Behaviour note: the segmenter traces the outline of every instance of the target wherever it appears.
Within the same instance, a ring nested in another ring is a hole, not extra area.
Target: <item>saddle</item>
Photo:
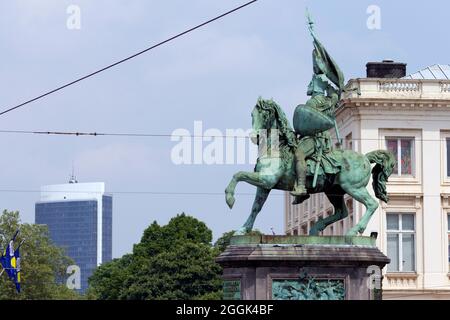
[[[341,168],[339,164],[330,152],[327,154],[323,154],[321,159],[319,163],[318,174],[318,176],[321,176],[325,174],[336,174],[340,172]],[[315,174],[316,169],[317,165],[317,159],[309,158],[306,161],[307,170],[306,171],[306,176],[314,176]]]
[[[324,135],[316,135],[313,137],[315,141],[315,149],[313,154],[306,158],[306,166],[307,164],[306,175],[309,176],[311,175],[314,176],[317,169],[318,176],[326,174],[337,174],[341,169],[340,162],[336,159],[334,151],[331,145],[331,140],[330,135],[326,134]],[[316,168],[318,163],[320,168]]]

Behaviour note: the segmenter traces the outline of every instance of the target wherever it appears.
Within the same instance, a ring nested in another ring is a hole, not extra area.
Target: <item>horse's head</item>
[[[267,135],[269,130],[278,130],[281,137],[280,142],[284,144],[293,145],[295,144],[295,135],[282,109],[272,100],[266,100],[259,98],[252,112],[252,132],[250,136],[252,143],[258,144],[261,135]]]
[[[258,144],[261,135],[266,135],[269,129],[276,129],[277,124],[276,119],[277,118],[275,109],[273,105],[276,104],[270,100],[266,100],[259,98],[252,112],[252,132],[250,136],[252,143]]]

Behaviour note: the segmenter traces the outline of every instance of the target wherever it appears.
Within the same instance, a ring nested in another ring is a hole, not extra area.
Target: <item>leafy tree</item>
[[[191,299],[209,292],[219,290],[221,285],[220,276],[220,266],[215,263],[216,252],[209,245],[188,242],[187,243],[174,246],[172,250],[163,252],[139,264],[133,266],[131,275],[126,282],[126,289],[123,293],[123,298],[130,299]]]
[[[113,300],[118,300],[121,296],[121,291],[123,288],[125,282],[129,275],[129,269],[132,259],[132,255],[128,254],[118,259],[114,259],[108,263],[104,264],[98,268],[96,270],[89,280],[90,287],[87,295],[88,299]]]
[[[154,222],[145,230],[140,242],[134,246],[133,253],[98,267],[89,281],[90,286],[89,293],[90,298],[105,299],[201,299],[218,297],[221,287],[221,267],[214,261],[220,251],[211,245],[212,233],[204,223],[183,213],[171,219],[167,225],[161,226]]]
[[[205,224],[190,216],[188,216],[183,213],[171,219],[167,225],[163,226],[159,226],[155,220],[146,230],[145,230],[140,243],[134,246],[133,253],[138,256],[152,256],[159,253],[170,250],[175,246],[184,244],[188,242],[201,243],[208,245],[212,242],[212,233]]]
[[[14,284],[4,272],[0,280],[0,299],[26,300],[35,299],[45,300],[50,299],[79,299],[79,295],[62,284],[58,284],[56,279],[64,277],[68,266],[74,262],[64,254],[63,250],[52,244],[50,240],[47,227],[43,225],[29,224],[22,224],[18,212],[9,212],[5,210],[0,217],[0,234],[4,237],[0,242],[2,250],[7,246],[11,238],[17,229],[20,228],[20,232],[15,242],[16,246],[24,239],[21,249],[21,294],[16,292]]]

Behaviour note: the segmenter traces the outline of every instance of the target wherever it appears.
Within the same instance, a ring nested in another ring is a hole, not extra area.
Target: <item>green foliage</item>
[[[9,212],[5,210],[0,217],[0,234],[4,237],[0,244],[3,251],[16,230],[20,227],[20,232],[16,240],[16,246],[24,239],[21,249],[21,294],[17,293],[13,282],[4,273],[0,279],[0,299],[25,300],[38,299],[42,300],[55,299],[79,299],[80,297],[77,293],[72,290],[68,289],[65,285],[56,283],[56,278],[63,278],[68,266],[74,262],[64,254],[63,250],[53,245],[49,238],[47,227],[42,225],[30,224],[21,224],[18,212]]]
[[[221,252],[225,251],[226,247],[230,244],[230,241],[235,232],[235,230],[233,230],[223,234],[214,244],[214,247]]]
[[[208,244],[212,241],[212,233],[205,224],[192,217],[186,215],[183,213],[171,219],[167,225],[163,226],[159,226],[155,220],[146,230],[145,230],[140,243],[134,246],[133,253],[139,256],[151,256],[169,250],[174,246],[189,242]]]
[[[221,267],[214,261],[220,251],[211,245],[212,233],[204,223],[183,213],[171,219],[167,225],[161,226],[154,222],[145,230],[140,242],[134,246],[133,253],[100,266],[89,280],[89,298],[104,299],[131,299],[135,300],[156,299],[205,299],[220,298],[221,282]]]
[[[104,264],[98,268],[96,270],[89,280],[90,287],[87,295],[88,299],[113,300],[119,299],[122,288],[129,275],[129,268],[133,256],[128,254],[119,259],[115,259],[108,263]]]
[[[206,293],[206,294],[199,296],[193,298],[193,300],[222,300],[223,298],[223,291],[221,288],[220,290]]]
[[[236,231],[232,230],[223,234],[214,244],[214,246],[220,253],[224,251],[225,251],[226,247],[230,244],[231,239]],[[248,235],[263,235],[259,230],[255,229],[246,234]]]

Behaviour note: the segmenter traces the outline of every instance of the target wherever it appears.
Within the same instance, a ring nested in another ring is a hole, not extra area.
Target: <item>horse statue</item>
[[[348,213],[343,195],[347,194],[365,206],[366,211],[358,223],[349,230],[347,235],[352,236],[363,233],[373,214],[378,207],[378,201],[373,198],[366,189],[370,179],[371,171],[373,180],[372,186],[376,197],[384,202],[388,201],[386,183],[394,168],[396,161],[392,153],[384,150],[375,150],[364,155],[354,151],[335,148],[324,149],[324,141],[330,140],[326,135],[313,135],[319,150],[306,159],[306,179],[305,183],[307,194],[297,198],[296,204],[300,203],[308,198],[312,194],[324,192],[334,208],[334,214],[318,221],[310,230],[309,235],[317,235],[329,225],[347,217]],[[295,153],[301,140],[290,125],[282,109],[272,100],[259,99],[252,112],[252,129],[251,140],[259,146],[258,157],[254,172],[242,171],[235,173],[225,191],[226,201],[231,210],[235,202],[235,188],[241,180],[257,187],[255,199],[248,219],[236,234],[246,234],[252,230],[256,217],[261,210],[272,189],[290,191],[294,189],[296,181]],[[371,164],[375,164],[372,170]]]

